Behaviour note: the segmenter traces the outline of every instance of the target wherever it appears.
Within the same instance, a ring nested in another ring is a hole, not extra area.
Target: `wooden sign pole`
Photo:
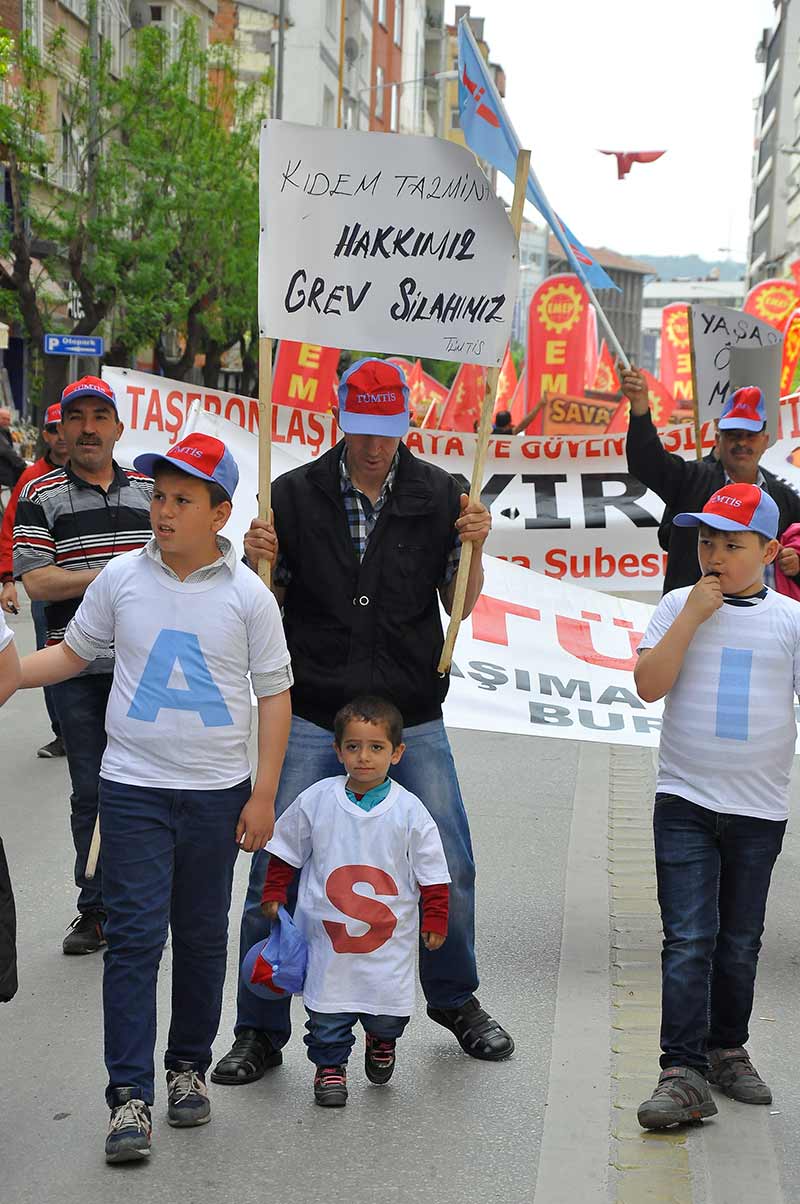
[[[469,497],[470,502],[480,501],[484,470],[500,371],[500,367],[493,367],[487,372],[486,387],[477,439]],[[455,644],[463,614],[469,574],[473,551],[473,544],[467,540],[462,546],[449,625],[437,671],[444,676],[450,669]],[[519,241],[530,165],[530,150],[520,150],[517,158],[513,199],[510,218],[517,245]]]
[[[269,522],[271,518],[271,452],[272,430],[272,352],[273,340],[268,337],[259,337],[259,411],[258,474],[258,518]],[[269,586],[271,581],[271,564],[263,559],[259,561],[258,572],[261,579]]]

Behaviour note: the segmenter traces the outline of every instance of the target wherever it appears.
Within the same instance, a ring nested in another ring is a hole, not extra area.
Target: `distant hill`
[[[696,278],[707,278],[713,268],[719,268],[719,279],[723,281],[735,281],[744,278],[746,265],[729,259],[722,261],[707,261],[696,255],[676,256],[655,256],[643,253],[631,257],[653,265],[661,279],[666,280],[683,277]]]

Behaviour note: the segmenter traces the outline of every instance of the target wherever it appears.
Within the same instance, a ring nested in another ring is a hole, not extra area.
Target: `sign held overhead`
[[[262,335],[320,344],[500,366],[503,359],[517,291],[518,250],[505,210],[470,152],[452,143],[425,137],[327,129],[271,120],[262,125],[260,160],[259,322]]]

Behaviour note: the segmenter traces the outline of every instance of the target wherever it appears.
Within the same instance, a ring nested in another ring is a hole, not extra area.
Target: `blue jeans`
[[[654,829],[658,895],[663,925],[661,1067],[686,1066],[705,1072],[708,1050],[746,1045],[771,872],[782,845],[786,822],[717,813],[673,795],[658,794],[655,802]]]
[[[109,1078],[108,1101],[112,1087],[133,1087],[135,1096],[152,1105],[154,1094],[154,1050],[156,1034],[156,988],[158,969],[169,926],[172,930],[172,1010],[165,1065],[168,1070],[188,1061],[203,1075],[211,1062],[211,1046],[218,1030],[226,966],[228,922],[234,867],[238,850],[235,835],[237,819],[251,792],[249,779],[232,788],[216,790],[169,790],[123,784],[100,779],[100,800],[107,943],[103,981],[105,1060]]]
[[[45,602],[35,599],[31,604],[31,612],[35,631],[36,649],[45,648],[47,636],[47,625],[45,617]],[[53,733],[56,738],[60,737],[60,727],[56,711],[54,693],[55,687],[46,685],[43,689],[46,706],[50,720]]]
[[[360,1022],[366,1033],[381,1040],[390,1041],[400,1037],[409,1021],[409,1017],[403,1017],[354,1013],[321,1013],[307,1009],[308,1017],[306,1024],[307,1034],[304,1038],[309,1059],[318,1066],[339,1066],[347,1063],[355,1038],[352,1030],[356,1022]]]
[[[74,875],[79,892],[77,905],[80,914],[103,908],[102,885],[102,850],[94,878],[88,881],[85,876],[86,863],[97,814],[99,777],[101,763],[106,744],[105,716],[113,675],[103,673],[72,678],[53,687],[56,707],[66,752],[72,787],[71,801],[71,829],[76,858]]]
[[[422,800],[438,825],[451,877],[447,942],[437,951],[429,953],[420,942],[420,979],[428,1003],[435,1008],[459,1008],[478,987],[474,942],[474,893],[475,871],[469,826],[443,721],[439,720],[405,729],[406,750],[400,763],[390,769],[391,776]],[[280,815],[302,791],[320,779],[344,772],[333,749],[333,733],[294,716],[276,801],[276,815]],[[263,1000],[240,983],[236,1032],[249,1027],[266,1032],[277,1049],[286,1044],[291,1034],[290,1000]],[[265,938],[270,928],[259,907],[268,863],[268,853],[254,853],[241,927],[240,962],[252,945]],[[286,904],[291,912],[295,909],[297,876]]]

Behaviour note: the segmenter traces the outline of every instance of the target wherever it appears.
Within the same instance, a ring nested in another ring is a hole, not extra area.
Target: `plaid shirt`
[[[354,486],[346,464],[346,456],[343,451],[340,461],[340,485],[352,541],[360,562],[362,561],[371,535],[394,484],[399,460],[399,452],[393,459],[378,498],[374,503]],[[454,541],[449,553],[440,587],[447,587],[457,571],[461,550],[460,536],[454,531]],[[274,585],[286,587],[291,579],[291,572],[280,552],[273,576]]]

